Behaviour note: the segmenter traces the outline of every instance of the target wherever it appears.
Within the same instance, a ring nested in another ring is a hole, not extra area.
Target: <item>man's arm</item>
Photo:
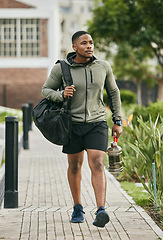
[[[112,136],[114,136],[116,132],[116,136],[118,139],[121,133],[122,133],[122,129],[121,125],[122,121],[121,114],[121,105],[120,92],[117,86],[114,76],[112,72],[112,70],[109,64],[107,62],[107,74],[105,84],[106,91],[108,96],[110,108],[113,114],[112,115],[112,119],[114,123],[112,130]]]
[[[50,74],[48,78],[44,84],[42,88],[42,96],[47,99],[52,101],[59,102],[64,100],[63,95],[63,89],[62,91],[58,91],[58,90],[62,85],[63,84],[62,77],[63,76],[60,64],[56,64],[52,69]]]

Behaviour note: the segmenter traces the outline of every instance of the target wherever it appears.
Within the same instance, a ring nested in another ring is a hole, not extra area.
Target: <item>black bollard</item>
[[[28,107],[29,109],[28,104],[24,104],[22,105],[23,117],[23,148],[25,149],[29,149],[28,134],[29,125],[28,124],[28,110],[29,112]]]
[[[28,106],[28,122],[29,128],[28,129],[29,131],[32,130],[32,116],[33,102],[31,101],[29,101]]]
[[[4,208],[17,208],[18,206],[18,126],[19,118],[16,116],[6,116],[5,120],[6,124],[5,143],[5,185],[4,204]]]

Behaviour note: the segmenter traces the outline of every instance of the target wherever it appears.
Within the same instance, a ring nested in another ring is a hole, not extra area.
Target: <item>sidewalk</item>
[[[84,163],[82,175],[82,203],[84,207],[85,215],[85,222],[81,224],[70,224],[73,203],[67,180],[67,158],[65,154],[62,154],[61,147],[52,144],[45,140],[35,127],[29,134],[29,144],[30,150],[21,150],[19,157],[19,209],[0,209],[0,239],[7,239],[18,240],[22,239],[31,240],[83,240],[111,240],[116,240],[120,239],[125,240],[129,239],[134,240],[140,240],[149,239],[147,240],[163,239],[163,233],[146,213],[140,207],[136,206],[132,200],[120,187],[118,182],[107,171],[107,195],[106,208],[110,216],[111,220],[104,228],[97,228],[91,224],[96,216],[94,214],[96,210],[95,200],[90,178],[90,171],[88,166],[86,156]]]

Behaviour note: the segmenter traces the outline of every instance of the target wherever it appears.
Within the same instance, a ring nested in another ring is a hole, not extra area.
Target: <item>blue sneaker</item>
[[[75,223],[83,223],[84,221],[83,212],[85,215],[85,211],[84,213],[83,208],[81,204],[77,204],[74,206],[74,210],[72,214],[72,218],[71,218],[70,222]]]
[[[106,223],[108,223],[110,219],[108,214],[105,210],[104,207],[100,206],[96,213],[95,212],[96,216],[96,217],[93,223],[94,226],[100,227],[104,227]]]

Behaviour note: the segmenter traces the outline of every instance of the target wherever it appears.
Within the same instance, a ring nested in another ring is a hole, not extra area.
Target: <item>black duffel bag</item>
[[[46,139],[55,144],[60,145],[65,145],[69,140],[71,136],[71,118],[70,103],[71,99],[69,98],[68,98],[64,100],[66,101],[60,102],[55,102],[45,99],[41,100],[33,109],[32,114],[34,122],[37,127],[41,132]],[[60,62],[64,78],[66,85],[72,85],[72,78],[70,72],[69,66],[63,61],[58,61]]]

